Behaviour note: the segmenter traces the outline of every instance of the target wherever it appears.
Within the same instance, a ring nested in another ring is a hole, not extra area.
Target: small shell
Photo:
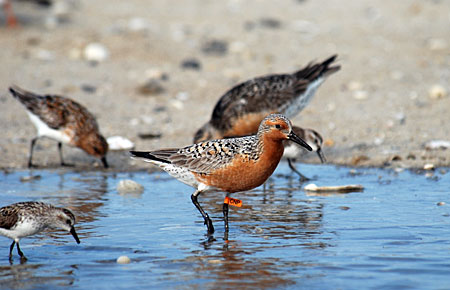
[[[435,85],[434,85],[430,88],[428,94],[429,92],[429,97],[432,99],[440,99],[446,96],[447,94],[447,90],[442,86],[438,84],[437,84]]]
[[[320,186],[320,187],[315,184],[309,184],[304,187],[305,191],[324,192],[336,192],[345,193],[357,191],[361,191],[365,188],[361,185],[355,184],[351,185],[335,186]]]
[[[85,48],[83,52],[83,54],[86,60],[94,62],[101,62],[106,60],[109,56],[109,52],[105,46],[99,43],[89,43]]]
[[[423,168],[425,170],[434,170],[435,168],[434,164],[430,163],[426,164],[425,164]]]
[[[134,181],[129,179],[124,179],[126,180],[120,180],[117,186],[117,191],[118,189],[119,194],[138,193],[140,194],[141,193],[144,191],[144,187],[140,184]]]
[[[109,147],[109,150],[126,150],[133,149],[135,145],[133,142],[128,139],[121,136],[113,136],[107,138],[107,142]]]
[[[128,264],[132,261],[131,260],[128,256],[121,256],[117,258],[116,262],[119,264]]]

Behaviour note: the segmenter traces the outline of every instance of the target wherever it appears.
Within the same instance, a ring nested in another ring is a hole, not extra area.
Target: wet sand
[[[140,151],[191,144],[194,132],[209,119],[213,107],[222,94],[237,83],[265,74],[293,72],[311,61],[320,61],[333,54],[338,54],[341,71],[329,77],[320,88],[307,108],[292,119],[296,125],[316,129],[326,140],[324,150],[329,163],[358,166],[422,167],[430,162],[436,166],[450,166],[450,155],[446,149],[426,149],[426,143],[436,140],[450,141],[450,58],[449,1],[346,1],[344,7],[341,1],[327,1],[326,5],[317,1],[208,1],[200,0],[176,1],[80,1],[73,7],[57,12],[19,1],[12,3],[21,24],[16,28],[0,27],[0,64],[0,121],[3,126],[0,142],[0,168],[26,169],[30,140],[36,132],[23,107],[7,92],[11,83],[39,93],[65,95],[85,105],[97,117],[101,130],[106,137],[119,135],[132,140]],[[35,163],[48,167],[58,167],[59,159],[55,142],[41,139],[35,151]],[[125,170],[149,168],[144,162],[131,160],[125,152],[112,152],[107,157],[115,170]],[[90,168],[101,163],[80,150],[64,146],[65,161],[73,162],[80,168]],[[108,52],[104,60],[94,63],[87,60],[83,53],[87,44],[100,43]],[[161,138],[141,139],[139,134],[161,134]],[[304,162],[313,163],[320,162],[315,154],[311,154]],[[0,20],[3,24],[5,17],[1,12]],[[63,21],[55,21],[55,14]]]

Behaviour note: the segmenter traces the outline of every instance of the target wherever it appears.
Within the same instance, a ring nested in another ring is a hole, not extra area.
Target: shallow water
[[[0,236],[0,289],[72,287],[82,289],[109,289],[148,287],[184,289],[188,288],[215,289],[220,288],[355,289],[403,288],[408,289],[450,289],[450,174],[438,170],[431,177],[422,172],[399,172],[376,169],[355,169],[322,165],[298,165],[303,173],[317,178],[311,182],[321,185],[363,184],[365,191],[345,194],[311,195],[303,190],[295,175],[290,172],[286,163],[282,163],[266,185],[249,192],[233,194],[243,201],[244,207],[230,209],[230,230],[228,240],[224,240],[222,213],[223,193],[216,193],[199,197],[199,201],[213,220],[217,232],[208,239],[203,221],[190,199],[193,189],[171,178],[165,173],[128,173],[48,171],[44,170],[24,171],[0,174],[2,189],[0,200],[1,206],[21,201],[38,200],[72,208],[78,218],[77,231],[82,243],[78,246],[70,235],[57,230],[21,240],[21,247],[29,260],[22,265],[16,252],[12,266],[8,260],[10,240]],[[146,187],[142,194],[120,195],[115,188],[121,179],[133,179]],[[131,263],[126,265],[116,264],[116,258],[124,254],[131,258]],[[40,179],[20,181],[30,175],[40,175]],[[439,207],[437,202],[448,202]]]

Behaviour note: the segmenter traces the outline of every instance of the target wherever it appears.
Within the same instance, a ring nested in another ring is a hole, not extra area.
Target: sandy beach
[[[296,125],[317,130],[326,139],[323,150],[329,163],[355,166],[422,167],[426,164],[449,167],[450,117],[450,1],[300,1],[238,0],[216,1],[195,0],[175,1],[108,1],[104,0],[68,2],[60,0],[52,7],[44,8],[28,2],[12,1],[20,24],[16,28],[5,27],[5,14],[0,13],[0,64],[0,120],[2,127],[0,142],[0,169],[26,169],[30,142],[36,132],[22,105],[9,94],[8,87],[14,84],[37,93],[67,96],[86,106],[96,117],[104,137],[121,136],[130,139],[138,150],[150,150],[165,147],[177,147],[191,144],[195,131],[209,120],[213,107],[222,94],[236,84],[254,77],[274,73],[290,73],[313,61],[321,61],[336,53],[341,70],[327,79],[319,89],[310,104],[292,120]],[[59,165],[56,142],[40,139],[35,152],[35,163],[51,169]],[[113,170],[134,170],[151,167],[143,162],[130,159],[126,150],[107,154]],[[77,168],[101,168],[100,162],[78,149],[64,146],[65,160],[76,164]],[[314,163],[321,162],[314,153],[303,162]],[[92,43],[95,51],[86,52]]]

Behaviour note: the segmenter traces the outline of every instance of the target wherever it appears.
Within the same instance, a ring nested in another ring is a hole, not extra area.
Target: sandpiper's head
[[[105,168],[108,168],[108,164],[106,160],[106,156],[108,149],[108,144],[104,137],[100,134],[94,131],[80,139],[80,145],[79,143],[80,148],[87,152],[89,154],[98,158],[100,158]]]
[[[76,220],[74,215],[69,209],[63,208],[57,208],[56,219],[54,222],[53,226],[67,231],[70,232],[79,245],[80,241],[74,227]]]
[[[295,134],[295,133],[292,129],[292,125],[289,119],[283,115],[279,114],[271,114],[264,118],[264,119],[261,123],[258,130],[258,136],[261,137],[263,136],[277,141],[290,140],[306,148],[307,150],[312,151],[312,149],[305,141]]]
[[[199,129],[198,129],[194,136],[193,143],[197,143],[210,140],[217,139],[222,137],[214,127],[213,127],[209,122],[205,124]]]
[[[323,144],[323,139],[321,135],[316,131],[312,129],[305,129],[300,127],[294,126],[293,125],[293,129],[294,133],[303,139],[308,143],[312,149],[312,151],[315,151],[318,155],[322,163],[326,163],[326,159],[323,153],[321,148]]]

